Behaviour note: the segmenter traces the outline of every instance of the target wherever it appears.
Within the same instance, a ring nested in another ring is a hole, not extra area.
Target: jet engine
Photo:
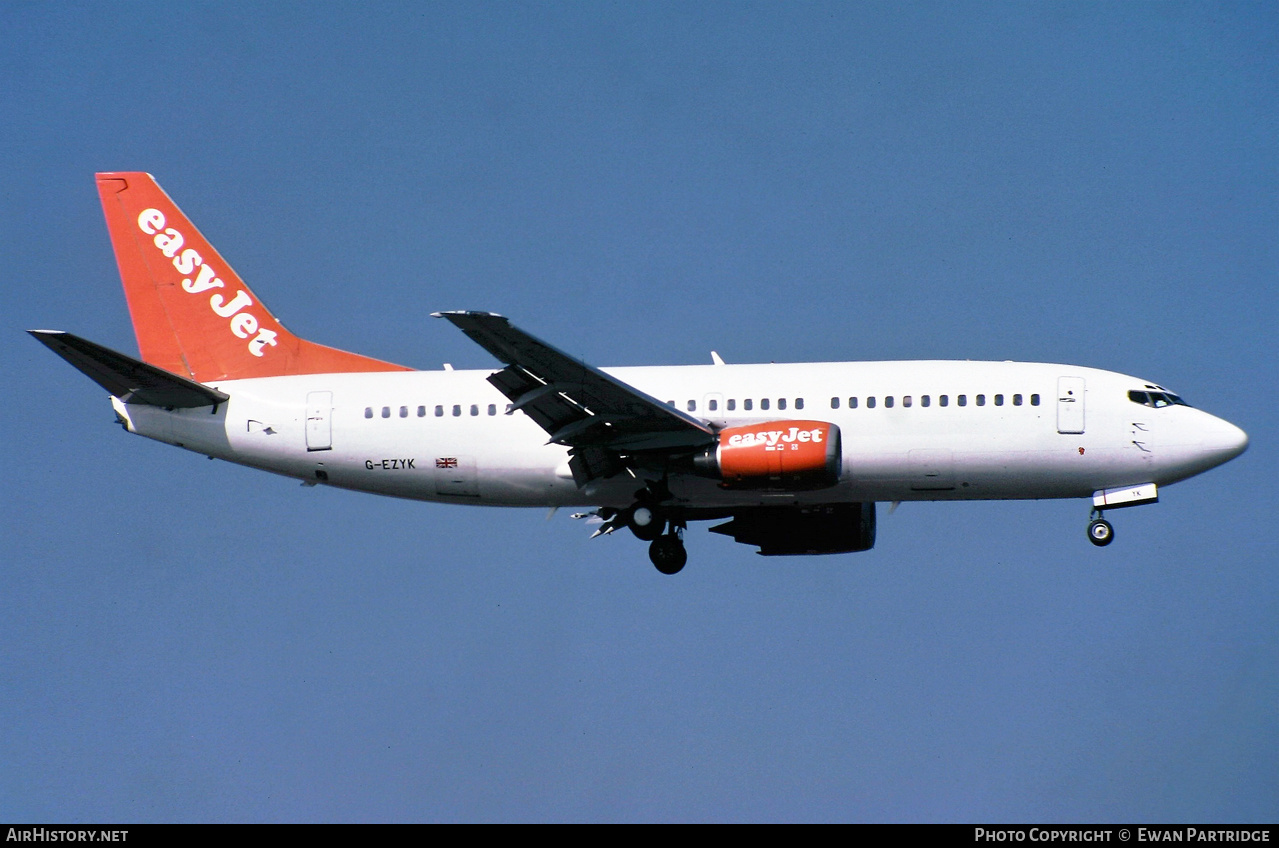
[[[842,456],[839,428],[833,423],[809,420],[784,420],[724,429],[717,434],[717,441],[693,456],[694,474],[721,480],[725,488],[759,489],[777,489],[791,491],[823,489],[836,485],[841,472]]]

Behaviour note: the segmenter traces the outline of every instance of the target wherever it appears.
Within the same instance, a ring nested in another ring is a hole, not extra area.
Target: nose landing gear
[[[1107,546],[1113,541],[1114,533],[1112,525],[1102,517],[1102,513],[1094,508],[1090,516],[1090,522],[1087,530],[1089,541],[1096,546],[1101,547]]]

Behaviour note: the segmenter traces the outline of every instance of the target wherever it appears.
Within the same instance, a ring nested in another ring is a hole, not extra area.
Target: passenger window
[[[921,406],[925,407],[929,407],[931,403],[930,395],[922,395],[921,398]]]
[[[497,404],[489,404],[487,408],[487,414],[490,416],[495,416],[497,413]]]
[[[470,416],[479,416],[479,408],[477,404],[472,404],[470,407]]]
[[[949,396],[944,394],[939,397],[939,406],[943,407],[947,407],[949,402]]]
[[[854,396],[849,398],[848,405],[850,409],[854,409],[858,408],[858,398]]]
[[[423,405],[419,405],[417,408],[417,417],[426,417],[426,407]]]
[[[364,416],[367,420],[373,418],[373,411],[372,407],[366,407],[364,412]]]
[[[840,409],[840,397],[832,397],[830,401],[830,409]]]
[[[985,405],[985,394],[977,394],[976,397],[976,405],[980,407]]]
[[[452,409],[452,413],[454,417],[460,417],[462,414],[462,409],[461,405],[453,405]]]
[[[964,408],[967,404],[967,399],[966,395],[962,394],[957,397],[957,405]]]
[[[436,405],[435,408],[434,413],[436,417],[444,417],[444,409],[443,405]]]
[[[736,399],[729,399],[727,402],[727,411],[735,411],[736,407]]]
[[[886,396],[884,402],[885,408],[892,408],[894,405],[894,396]]]
[[[795,398],[795,407],[798,411],[804,409],[804,398]]]
[[[744,400],[743,404],[743,408],[746,412],[752,410],[753,406],[753,400],[749,398]]]
[[[778,401],[778,410],[785,410],[787,407],[787,400],[784,398],[780,398]]]
[[[381,417],[385,419],[390,417],[390,409],[388,406],[384,406],[381,411]]]
[[[1004,403],[1004,394],[996,394],[994,397],[994,404],[997,406],[1002,406]]]
[[[402,418],[408,418],[408,406],[401,406],[399,412],[399,416]]]
[[[696,411],[696,400],[687,400],[687,409],[690,413]]]
[[[760,402],[760,410],[770,410],[770,399],[766,398],[762,398]]]
[[[903,407],[908,408],[912,406],[912,396],[903,396]]]
[[[1023,403],[1023,396],[1020,394],[1013,394],[1013,406],[1021,406]]]
[[[1040,394],[1031,394],[1031,406],[1040,406]]]
[[[710,399],[708,402],[708,410],[713,412],[718,410],[718,403],[717,399]]]
[[[873,396],[869,396],[866,400],[867,409],[868,408],[872,409],[876,407],[876,398]]]

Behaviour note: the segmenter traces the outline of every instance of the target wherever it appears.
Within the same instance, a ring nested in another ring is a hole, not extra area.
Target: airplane
[[[1206,471],[1243,453],[1249,439],[1241,428],[1188,405],[1178,394],[1147,380],[1095,368],[1022,362],[913,361],[726,364],[715,352],[709,365],[597,368],[525,332],[500,315],[477,311],[436,312],[502,363],[499,370],[420,370],[316,344],[289,333],[146,172],[97,173],[96,180],[139,348],[137,359],[63,331],[31,330],[33,336],[105,389],[124,430],[181,448],[320,485],[425,501],[509,507],[582,507],[599,537],[624,528],[649,545],[650,561],[664,574],[678,573],[687,562],[684,533],[690,521],[724,521],[710,529],[771,557],[868,551],[876,542],[876,503],[1004,499],[1091,498],[1087,538],[1100,547],[1115,537],[1105,511],[1157,502],[1161,488]]]

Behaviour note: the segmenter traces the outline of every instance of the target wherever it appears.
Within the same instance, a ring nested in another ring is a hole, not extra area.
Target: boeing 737
[[[148,174],[98,173],[97,183],[139,348],[136,359],[66,332],[34,329],[31,334],[105,389],[125,430],[195,452],[321,485],[426,501],[513,507],[582,507],[599,537],[624,528],[647,543],[656,569],[671,575],[686,565],[684,533],[689,521],[720,520],[713,530],[768,555],[833,554],[869,550],[875,543],[877,501],[1091,498],[1088,539],[1100,547],[1114,539],[1105,511],[1158,501],[1160,489],[1222,464],[1246,450],[1248,436],[1236,426],[1186,404],[1179,395],[1151,381],[1093,368],[1043,363],[932,361],[725,364],[716,353],[710,366],[595,368],[485,311],[436,312],[501,362],[500,369],[423,371],[315,344],[287,331]]]

